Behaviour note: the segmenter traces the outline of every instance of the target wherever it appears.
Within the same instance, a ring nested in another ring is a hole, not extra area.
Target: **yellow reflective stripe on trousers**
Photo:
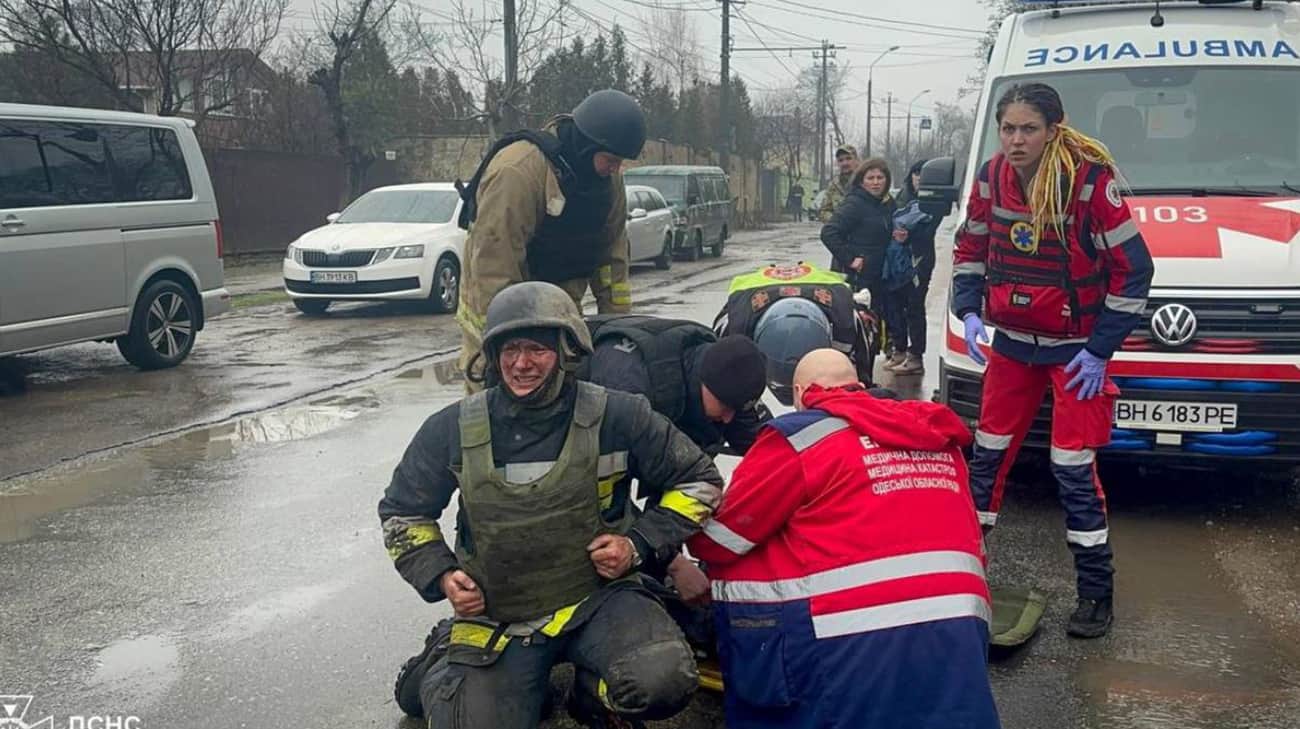
[[[663,494],[659,501],[659,505],[684,517],[697,524],[701,523],[712,513],[710,507],[698,500],[679,491],[670,491]]]
[[[611,300],[613,304],[623,306],[629,306],[632,302],[629,284],[625,282],[613,283],[611,289]]]
[[[473,312],[467,304],[462,296],[459,302],[455,318],[458,324],[463,328],[471,332],[477,337],[481,339],[486,322],[485,317]]]
[[[602,286],[609,287],[613,285],[612,268],[610,265],[605,265],[598,268],[598,274],[599,280]]]
[[[556,637],[570,621],[577,609],[582,603],[580,602],[576,604],[562,609],[556,612],[548,623],[540,628],[539,632],[549,637]]]
[[[450,639],[451,644],[471,647],[479,649],[487,649],[497,631],[495,627],[478,623],[457,621],[453,623]],[[510,637],[503,634],[498,636],[495,644],[490,647],[495,652],[502,652],[509,641]]]

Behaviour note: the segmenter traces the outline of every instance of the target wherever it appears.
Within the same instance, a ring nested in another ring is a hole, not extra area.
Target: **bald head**
[[[858,384],[859,380],[855,367],[846,355],[834,349],[824,348],[811,351],[801,359],[796,368],[793,380],[796,395],[795,402],[797,408],[802,408],[802,393],[814,384],[829,389]]]

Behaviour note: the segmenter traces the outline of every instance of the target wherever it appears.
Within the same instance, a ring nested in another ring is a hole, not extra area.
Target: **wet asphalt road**
[[[189,363],[171,372],[139,374],[120,363],[113,348],[87,344],[8,362],[25,372],[26,394],[0,398],[0,478],[0,495],[0,694],[35,694],[28,722],[53,714],[61,727],[71,715],[138,715],[141,729],[159,727],[376,726],[413,728],[391,701],[393,672],[447,608],[426,605],[398,578],[382,548],[374,506],[402,450],[425,416],[460,396],[448,354],[458,342],[453,321],[378,305],[345,306],[324,319],[306,320],[285,304],[243,310],[211,323]],[[1043,630],[1027,648],[995,659],[990,672],[1006,727],[1291,728],[1300,724],[1300,491],[1287,480],[1187,472],[1117,473],[1108,481],[1117,564],[1117,625],[1111,637],[1090,644],[1065,639],[1061,628],[1072,605],[1073,582],[1063,523],[1045,468],[1023,464],[990,544],[993,582],[1037,586],[1052,596]],[[811,225],[740,234],[721,260],[677,264],[670,272],[637,270],[633,298],[653,313],[712,320],[731,276],[767,260],[824,259]],[[716,702],[705,696],[669,727],[720,727]],[[894,384],[911,397],[931,395],[937,368],[930,353],[929,375]],[[942,311],[944,291],[931,295],[931,312]]]

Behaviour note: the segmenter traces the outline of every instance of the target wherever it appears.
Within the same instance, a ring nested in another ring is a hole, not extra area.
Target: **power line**
[[[755,32],[755,38],[758,42],[777,62],[788,73],[797,81],[799,81],[799,75],[790,69],[774,50],[769,47],[761,38],[757,37],[757,33]],[[742,14],[737,10],[736,16],[742,20],[751,31],[755,31],[746,14]]]
[[[791,3],[791,0],[776,0],[774,1],[792,5],[792,7],[785,7],[757,2],[757,0],[750,0],[750,4],[757,7],[763,7],[804,18],[810,17],[844,23],[846,17],[861,20],[869,20],[869,16],[862,16],[851,13],[830,14],[812,6]],[[919,29],[905,25],[905,27],[885,27],[880,29],[897,32],[936,37],[948,38],[960,40],[978,40],[974,37],[933,30]],[[899,24],[905,21],[891,21]],[[963,30],[962,32],[975,32]]]
[[[866,15],[852,12],[835,10],[831,11],[843,17],[850,17],[876,23],[907,26],[908,27],[920,27],[929,29],[976,34],[982,36],[987,33],[987,29],[974,29],[925,23],[916,21],[905,21]],[[826,9],[792,0],[773,0],[777,2],[808,10],[824,11]]]
[[[663,4],[648,2],[644,2],[640,0],[620,0],[630,4],[656,10],[662,10],[686,12],[716,12],[717,8],[711,7],[700,7],[675,4]]]

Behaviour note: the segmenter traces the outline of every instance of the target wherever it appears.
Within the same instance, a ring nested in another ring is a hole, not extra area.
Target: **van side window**
[[[730,202],[732,197],[729,188],[728,180],[725,178],[718,178],[717,182],[719,194],[718,193],[719,200],[726,202]]]
[[[192,185],[175,131],[158,128],[49,122],[0,121],[0,207],[17,208],[186,199],[192,198]]]
[[[1,187],[5,188],[6,205],[13,207],[33,207],[105,203],[114,201],[113,181],[106,154],[105,143],[98,130],[90,125],[67,123],[6,121],[0,133],[5,139],[3,158],[0,162]],[[32,154],[32,143],[41,167],[36,166]],[[11,173],[19,175],[19,181],[10,180]],[[14,160],[8,159],[12,150]]]
[[[123,126],[104,126],[103,131],[108,140],[117,175],[119,193],[118,200],[124,202],[178,200],[192,198],[192,188],[185,161],[175,132],[169,129]]]
[[[689,176],[687,186],[687,200],[688,204],[695,204],[703,201],[700,199],[701,191],[701,180],[696,176]]]
[[[39,135],[13,122],[0,121],[0,208],[23,208],[57,204],[51,192],[50,183],[41,153]]]

